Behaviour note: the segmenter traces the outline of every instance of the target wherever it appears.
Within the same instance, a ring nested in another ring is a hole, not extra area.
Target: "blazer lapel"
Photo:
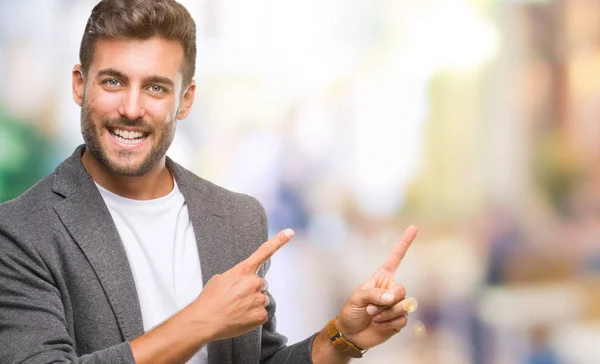
[[[232,268],[232,259],[235,255],[231,242],[232,237],[232,231],[229,227],[230,221],[224,208],[211,192],[211,183],[200,179],[201,183],[197,183],[199,178],[167,158],[167,166],[174,176],[187,204],[188,210],[194,229],[200,259],[203,281],[204,285],[213,276],[224,272]],[[208,349],[209,363],[228,364],[232,363],[232,338],[208,343]]]
[[[55,193],[62,195],[65,199],[55,205],[54,209],[68,231],[87,257],[103,287],[115,314],[125,340],[131,340],[143,333],[143,323],[134,280],[125,250],[111,216],[97,188],[80,160],[84,149],[83,144],[57,169],[53,189]],[[174,176],[185,199],[196,237],[204,285],[213,275],[225,272],[232,267],[232,257],[236,256],[231,243],[233,236],[226,210],[211,192],[211,184],[194,175],[167,158],[167,166]],[[208,343],[209,363],[232,364],[232,338]]]
[[[96,186],[85,170],[81,162],[81,146],[64,164],[57,169],[55,182],[53,188],[56,193],[63,195],[65,199],[55,204],[54,209],[64,225],[87,258],[95,272],[111,305],[125,340],[129,341],[143,333],[143,323],[135,284],[126,253],[115,225],[109,212]]]

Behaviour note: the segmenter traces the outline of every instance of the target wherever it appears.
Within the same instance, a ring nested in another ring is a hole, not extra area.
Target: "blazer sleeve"
[[[276,319],[275,315],[276,309],[276,302],[271,294],[267,292],[271,303],[267,306],[268,320],[262,327],[261,342],[261,364],[313,364],[311,357],[312,347],[312,343],[317,333],[298,343],[291,345],[286,345],[288,339],[276,331]],[[260,211],[260,218],[259,226],[262,236],[260,241],[266,241],[268,238],[268,224],[265,210],[256,199],[255,201]],[[261,277],[265,277],[270,267],[270,258],[260,269],[259,274]]]
[[[18,238],[14,233],[10,234],[0,221],[0,363],[26,363],[31,364],[54,363],[80,363],[84,364],[103,363],[135,363],[129,342],[124,342],[93,353],[77,357],[73,341],[69,333],[60,292],[56,285],[51,273],[33,247],[22,238]]]
[[[275,299],[268,293],[270,300],[270,304],[268,308],[268,321],[262,326],[261,360],[261,364],[312,364],[311,351],[312,353],[312,343],[317,333],[300,342],[292,345],[286,346],[287,339],[276,331],[276,321],[275,314],[276,306]]]

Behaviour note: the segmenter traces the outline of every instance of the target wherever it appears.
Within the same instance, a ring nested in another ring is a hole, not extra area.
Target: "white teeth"
[[[124,139],[132,140],[135,139],[139,139],[143,137],[145,135],[141,132],[135,132],[118,129],[112,129],[112,133]]]
[[[130,145],[134,145],[142,143],[145,139],[146,138],[132,139],[127,139],[123,137],[117,135],[113,135],[113,137],[121,143]]]
[[[134,145],[142,143],[146,138],[142,132],[137,132],[129,131],[118,129],[110,129],[111,133],[115,139],[119,141],[120,143],[130,145]]]

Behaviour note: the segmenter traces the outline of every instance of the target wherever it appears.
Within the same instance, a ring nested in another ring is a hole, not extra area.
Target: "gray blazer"
[[[80,161],[85,146],[80,146],[54,172],[16,199],[0,205],[0,363],[135,363],[129,342],[143,333],[142,318],[136,288],[126,254],[113,220],[97,188]],[[250,255],[267,237],[267,223],[264,209],[253,197],[231,192],[202,179],[168,159],[167,164],[185,198],[196,235],[204,283],[215,274],[222,273]],[[208,343],[209,364],[249,363],[280,364],[311,363],[310,355],[313,336],[295,345],[286,346],[286,338],[275,331],[275,301],[270,296],[269,319],[263,326],[236,338]],[[266,263],[259,273],[263,277],[269,268]]]

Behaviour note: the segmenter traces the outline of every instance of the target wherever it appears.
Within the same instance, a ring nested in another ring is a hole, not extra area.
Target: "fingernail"
[[[394,297],[394,295],[393,294],[389,292],[385,292],[381,297],[382,301],[387,303],[393,301]]]
[[[378,310],[377,307],[372,305],[368,305],[366,310],[369,315],[373,315],[376,314]]]
[[[381,320],[381,315],[379,314],[375,316],[374,317],[373,319],[377,321]]]
[[[294,232],[293,230],[288,228],[289,229],[285,229],[283,232],[286,237],[290,238],[294,236]]]

